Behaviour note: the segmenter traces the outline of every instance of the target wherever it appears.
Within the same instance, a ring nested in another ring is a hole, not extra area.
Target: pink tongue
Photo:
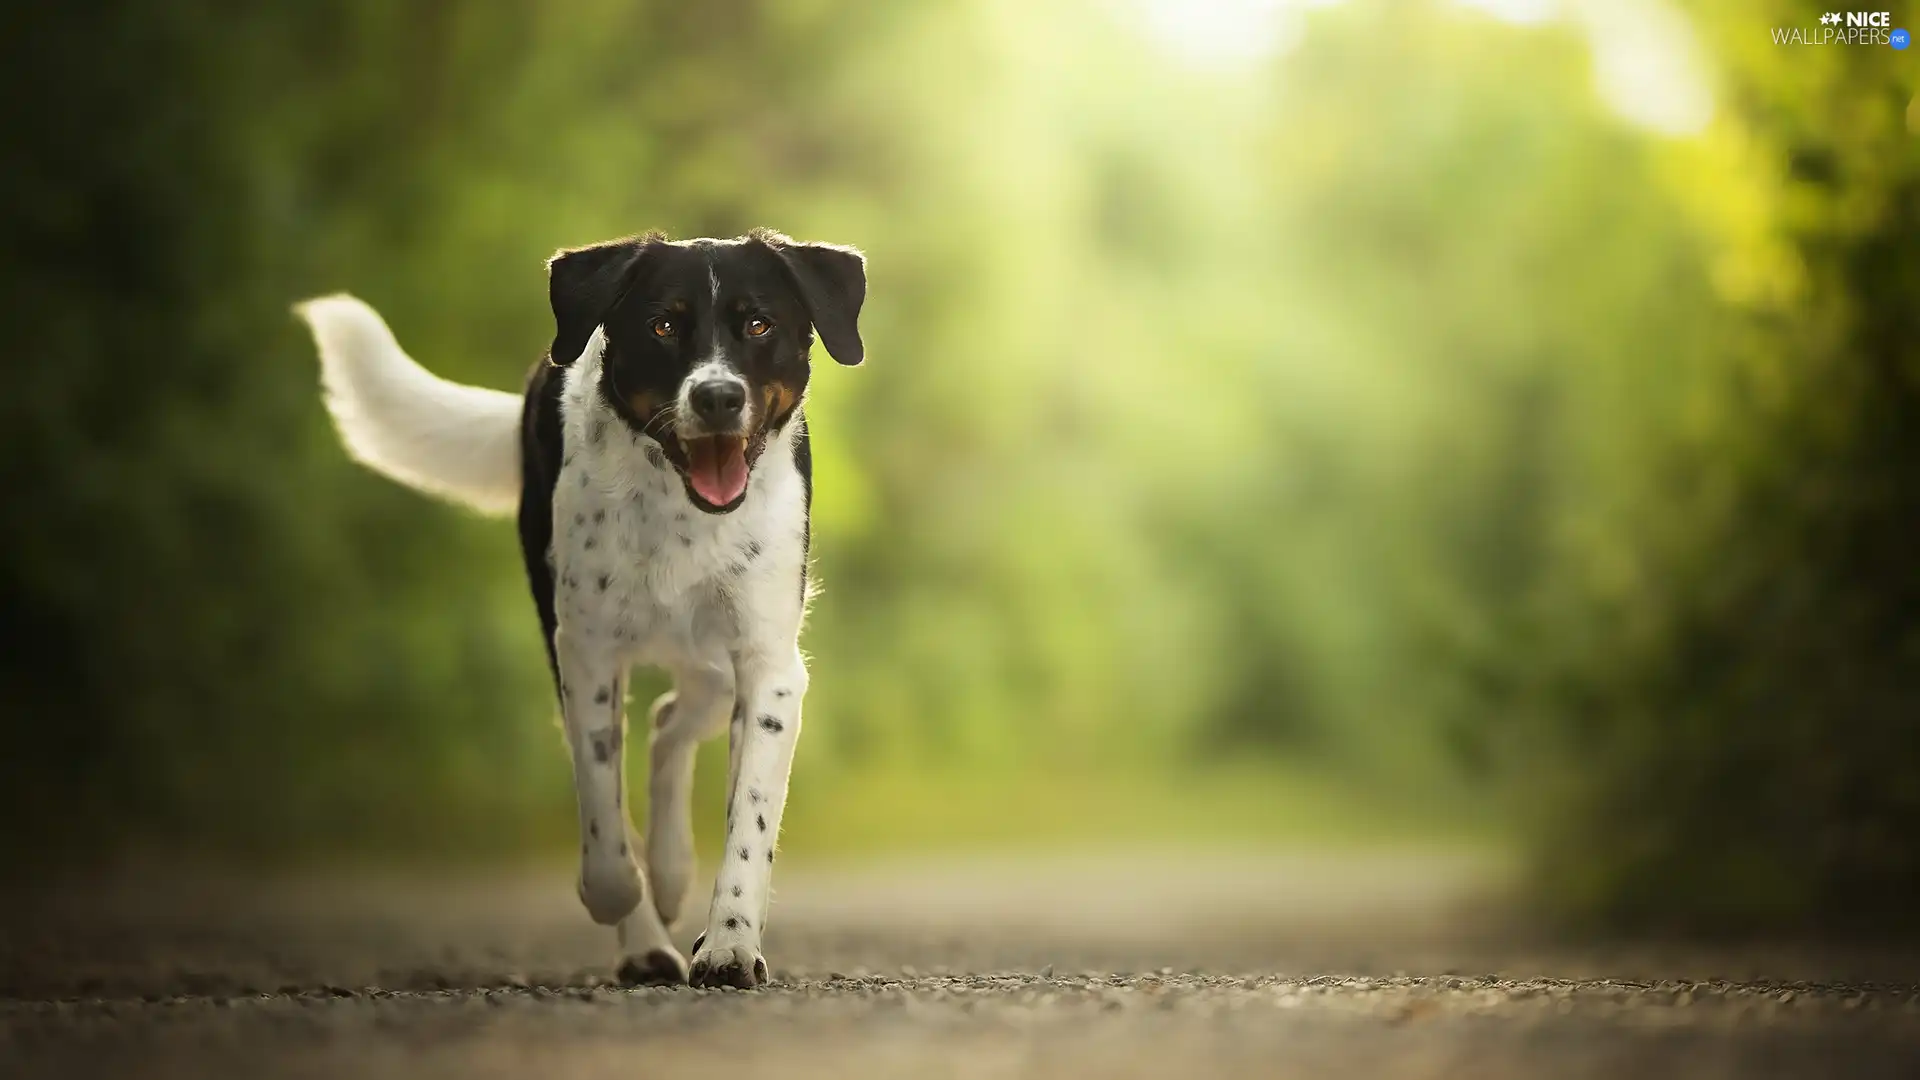
[[[689,478],[694,491],[710,505],[725,506],[739,498],[747,486],[748,470],[744,455],[744,440],[728,437],[709,437],[692,441],[689,446]]]

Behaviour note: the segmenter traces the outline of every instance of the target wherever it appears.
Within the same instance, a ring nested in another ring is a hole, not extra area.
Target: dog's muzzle
[[[696,495],[715,507],[729,506],[740,498],[746,489],[750,471],[746,453],[747,443],[745,428],[748,395],[745,383],[736,377],[724,376],[706,379],[688,388],[687,398],[692,420],[677,432],[688,464],[687,478]]]

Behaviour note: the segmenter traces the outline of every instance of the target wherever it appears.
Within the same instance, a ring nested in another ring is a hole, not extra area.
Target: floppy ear
[[[864,259],[860,252],[850,247],[817,243],[794,243],[782,237],[767,237],[795,281],[828,353],[842,365],[855,366],[864,360],[864,347],[858,330],[858,318],[866,290]]]
[[[550,301],[557,329],[549,353],[552,364],[566,367],[582,354],[595,328],[600,325],[624,288],[633,264],[653,238],[649,236],[612,241],[587,247],[558,251],[548,262]]]

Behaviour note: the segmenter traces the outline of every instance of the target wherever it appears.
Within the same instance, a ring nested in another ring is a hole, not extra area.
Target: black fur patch
[[[557,482],[563,454],[563,435],[558,403],[562,387],[561,372],[544,359],[530,373],[524,400],[521,433],[522,491],[518,519],[524,562],[555,684],[558,691],[560,676],[553,643],[557,626],[551,558],[553,518],[553,488]]]
[[[810,431],[803,413],[796,418],[800,426],[795,434],[792,446],[793,461],[803,483],[803,517],[800,534],[803,556],[801,563],[799,587],[801,599],[804,605],[806,595],[810,554],[810,517],[813,488]]]

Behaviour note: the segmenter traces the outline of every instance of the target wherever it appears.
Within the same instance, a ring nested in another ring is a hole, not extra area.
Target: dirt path
[[[1488,902],[1499,868],[1474,857],[1224,857],[944,861],[846,871],[798,868],[784,873],[768,950],[778,983],[763,991],[624,990],[607,983],[607,937],[576,910],[565,869],[504,876],[240,886],[202,878],[193,888],[145,883],[12,903],[0,959],[0,1074],[12,1076],[657,1076],[725,1068],[794,1077],[1620,1076],[1920,1076],[1920,960],[1910,951],[1769,948],[1551,947]]]

